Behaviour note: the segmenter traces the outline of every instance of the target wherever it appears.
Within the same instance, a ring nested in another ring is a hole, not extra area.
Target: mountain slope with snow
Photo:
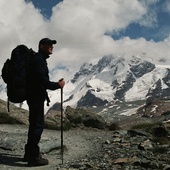
[[[64,88],[64,106],[70,105],[72,107],[96,107],[103,106],[109,103],[124,102],[134,101],[139,100],[144,100],[149,97],[150,98],[168,98],[170,95],[170,65],[165,65],[166,61],[157,62],[150,59],[149,58],[146,60],[147,57],[142,55],[132,56],[125,55],[119,56],[111,56],[113,55],[104,56],[95,64],[89,63],[85,63],[80,67],[79,71],[75,73],[73,77],[67,82]],[[57,102],[60,102],[61,97],[60,90],[54,91],[49,91],[49,95],[51,100],[51,106]],[[5,85],[1,82],[0,91],[0,98],[4,100],[6,99]],[[24,108],[26,105],[24,102]],[[50,108],[46,108],[47,111]]]
[[[170,94],[170,90],[169,92],[170,85],[168,81],[170,77],[170,68],[164,66],[163,63],[156,64],[151,60],[147,60],[143,59],[143,56],[134,56],[130,57],[122,56],[117,57],[111,56],[104,56],[99,60],[97,64],[93,64],[89,63],[83,64],[78,72],[74,74],[73,78],[67,83],[66,87],[71,87],[70,90],[65,93],[65,105],[70,105],[76,107],[82,107],[102,106],[110,102],[126,101],[144,100],[148,97],[168,97]]]

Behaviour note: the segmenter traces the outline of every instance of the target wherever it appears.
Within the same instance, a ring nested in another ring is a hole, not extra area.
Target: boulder
[[[86,127],[90,127],[100,129],[105,129],[106,127],[106,123],[104,119],[104,118],[97,114],[93,112],[86,110],[82,108],[74,109],[69,106],[67,106],[65,113],[66,116],[72,125],[74,127],[82,125]]]
[[[45,116],[45,128],[50,129],[57,130],[61,130],[61,112],[56,111],[51,109]],[[71,128],[71,124],[69,120],[63,115],[63,130],[69,130]]]

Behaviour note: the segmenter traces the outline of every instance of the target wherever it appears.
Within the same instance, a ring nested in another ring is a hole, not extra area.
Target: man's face
[[[48,55],[52,54],[53,50],[53,44],[41,44],[41,47],[40,47],[43,52]]]

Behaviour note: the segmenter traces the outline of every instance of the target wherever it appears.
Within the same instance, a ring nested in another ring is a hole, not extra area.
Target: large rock
[[[105,118],[103,118],[99,115],[93,112],[91,112],[87,110],[81,108],[75,109],[72,108],[68,106],[66,109],[65,114],[68,119],[72,125],[76,127],[77,126],[84,125],[86,127],[90,127],[95,128],[102,129],[106,128],[106,123],[104,119]]]
[[[29,124],[28,119],[29,114],[27,110],[17,107],[11,103],[9,107],[10,109],[10,110],[8,113],[7,107],[7,103],[5,101],[1,100],[0,101],[0,123],[5,124],[25,124],[25,125]]]
[[[100,129],[104,129],[106,128],[106,124],[104,119],[100,116],[95,113],[89,111],[81,108],[77,109],[72,108],[69,106],[68,105],[64,113],[63,114],[63,130],[68,130],[72,127],[82,127],[80,128],[86,127],[90,127]],[[45,120],[45,127],[49,129],[53,129],[60,130],[61,128],[61,112],[52,109],[51,108],[47,114],[46,113]]]
[[[61,130],[61,112],[56,111],[51,109],[45,116],[45,128],[49,129],[60,130]],[[63,122],[62,120],[63,124],[63,130],[69,130],[71,128],[71,124],[70,122],[64,114],[63,116]]]

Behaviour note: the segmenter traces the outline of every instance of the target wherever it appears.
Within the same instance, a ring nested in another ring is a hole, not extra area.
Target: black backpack
[[[2,69],[2,78],[7,85],[8,106],[8,112],[9,110],[9,102],[18,103],[22,103],[25,99],[26,101],[26,81],[29,63],[30,59],[35,53],[33,50],[24,45],[18,45],[17,47],[13,49],[11,54],[11,58],[6,60]]]

